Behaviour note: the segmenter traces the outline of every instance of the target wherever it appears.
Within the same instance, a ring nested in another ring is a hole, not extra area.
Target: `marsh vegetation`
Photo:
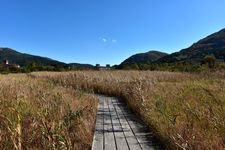
[[[55,85],[50,81],[31,77],[24,74],[12,74],[8,75],[1,75],[0,80],[0,149],[15,149],[19,150],[24,149],[90,149],[92,142],[92,140],[97,102],[94,97],[68,87],[57,85]]]
[[[90,149],[92,141],[93,131],[95,124],[95,117],[97,102],[96,98],[84,93],[99,93],[121,97],[128,105],[149,127],[153,128],[158,137],[168,146],[168,149],[214,149],[221,150],[225,148],[225,72],[221,72],[202,74],[176,73],[170,72],[133,71],[78,71],[74,72],[37,72],[28,74],[6,75],[1,75],[0,84],[1,84],[0,91],[0,121],[0,149],[28,149],[33,148],[40,149],[44,148],[51,149]]]
[[[134,71],[133,71],[84,71],[80,72],[58,73],[37,73],[31,74],[39,78],[43,77],[53,82],[55,85],[68,86],[78,90],[82,90],[90,92],[101,93],[116,96],[123,98],[131,109],[143,119],[150,127],[154,129],[159,138],[171,149],[177,148],[180,149],[214,149],[221,150],[225,148],[225,76],[225,72],[210,73],[204,74],[175,73],[169,72]]]

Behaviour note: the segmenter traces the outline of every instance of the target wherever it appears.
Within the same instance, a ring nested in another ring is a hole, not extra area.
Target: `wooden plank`
[[[137,140],[130,127],[126,119],[125,115],[129,115],[127,113],[122,111],[120,107],[122,107],[118,104],[120,103],[115,103],[116,105],[115,104],[116,108],[116,112],[117,111],[119,115],[119,119],[121,123],[122,128],[124,132],[126,139],[130,149],[134,149],[137,150],[141,149],[140,145]],[[112,100],[115,102],[116,100],[117,99]]]
[[[129,124],[135,135],[142,148],[143,149],[147,149],[145,150],[151,149],[149,150],[156,149],[156,147],[155,147],[153,142],[154,138],[153,136],[153,132],[150,132],[148,127],[138,118],[133,114],[129,113],[131,114],[129,115],[130,117],[126,120],[130,123]]]
[[[110,106],[109,104],[111,115],[112,113],[112,123],[114,130],[114,135],[116,140],[117,148],[119,150],[129,150],[129,148],[124,134],[121,124],[119,120],[119,116],[117,114],[115,107],[112,102],[112,97],[110,100]]]
[[[125,113],[125,117],[127,118],[127,121],[137,140],[143,150],[147,150],[162,149],[159,145],[158,147],[158,143],[153,143],[153,132],[150,132],[148,127],[138,118],[123,105],[120,106],[124,109],[120,109]]]
[[[162,147],[154,138],[153,132],[151,132],[147,126],[128,109],[125,104],[121,102],[116,98],[111,97],[99,96],[99,101],[96,124],[96,128],[94,137],[92,150],[130,150],[148,150],[163,149]]]
[[[116,150],[116,148],[114,136],[112,124],[111,120],[111,116],[108,104],[108,100],[109,102],[108,98],[105,98],[104,103],[104,132],[105,130],[104,135],[105,142],[104,144],[105,150]]]
[[[101,150],[105,149],[103,147],[104,142],[103,135],[104,130],[103,132],[103,121],[104,109],[103,102],[100,98],[99,100],[98,109],[96,121],[96,126],[95,133],[93,141],[92,150]]]

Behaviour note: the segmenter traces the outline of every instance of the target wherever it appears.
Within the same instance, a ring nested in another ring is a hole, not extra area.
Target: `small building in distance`
[[[4,65],[9,65],[9,61],[7,60],[5,60],[3,61]]]
[[[0,66],[0,67],[7,68],[20,68],[20,65],[16,64],[11,64],[10,65],[9,60],[5,59],[1,65]]]
[[[108,63],[106,66],[101,66],[100,64],[96,64],[95,69],[98,70],[111,70],[111,67]]]

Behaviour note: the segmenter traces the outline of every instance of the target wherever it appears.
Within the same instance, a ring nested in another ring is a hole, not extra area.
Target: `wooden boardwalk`
[[[164,148],[155,140],[152,132],[148,129],[146,125],[127,109],[126,105],[114,97],[99,96],[99,102],[97,116],[95,133],[92,148],[92,150],[153,150],[158,149],[160,150]]]

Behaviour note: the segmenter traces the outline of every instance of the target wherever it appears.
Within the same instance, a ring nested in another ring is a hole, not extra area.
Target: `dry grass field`
[[[162,72],[138,71],[79,71],[75,72],[61,72],[57,73],[43,72],[37,72],[29,74],[20,74],[0,75],[0,149],[83,149],[90,149],[93,136],[93,129],[95,125],[95,117],[97,101],[94,97],[86,94],[86,92],[93,93],[99,93],[116,96],[123,98],[132,110],[144,120],[155,132],[162,141],[171,149],[222,150],[225,149],[225,72],[221,72],[204,74],[197,74]]]
[[[95,98],[74,89],[58,85],[54,85],[51,81],[30,77],[25,74],[11,74],[9,75],[0,75],[0,150],[9,149],[14,149],[18,150],[25,149],[90,149],[92,141],[96,110],[97,102]]]
[[[123,98],[134,112],[135,112],[152,128],[153,128],[160,139],[165,142],[169,149],[214,150],[214,149],[221,150],[225,149],[225,72],[210,73],[204,74],[173,73],[171,72],[153,72],[147,71],[143,72],[135,71],[84,71],[80,72],[54,73],[32,73],[30,76],[38,78],[42,78],[52,82],[52,84],[83,91],[100,93],[117,96]]]

